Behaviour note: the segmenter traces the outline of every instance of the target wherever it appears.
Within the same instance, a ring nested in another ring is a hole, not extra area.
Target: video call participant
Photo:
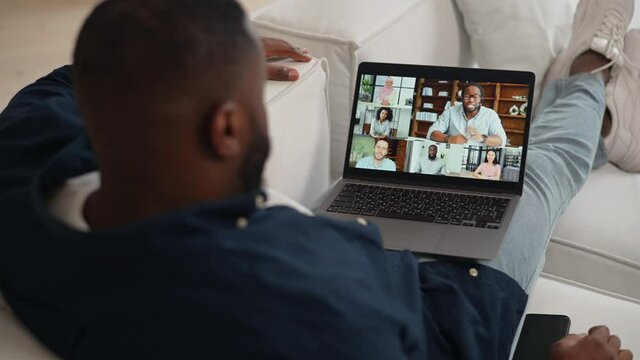
[[[396,166],[394,162],[386,158],[388,151],[389,144],[387,140],[384,139],[380,139],[376,141],[374,148],[374,153],[372,156],[368,156],[361,159],[356,163],[356,168],[369,169],[381,170],[390,171],[396,171]]]
[[[430,128],[427,134],[427,139],[443,143],[480,145],[497,147],[506,145],[506,134],[497,113],[492,109],[482,106],[484,95],[484,91],[481,85],[474,83],[470,83],[463,89],[463,101],[445,110],[434,123]]]
[[[489,150],[486,154],[484,162],[478,166],[476,170],[474,171],[474,175],[476,178],[493,180],[500,180],[501,172],[501,166],[499,165],[497,157],[495,151]]]
[[[392,77],[388,77],[385,81],[385,85],[380,90],[376,99],[376,103],[377,102],[385,106],[395,105],[396,100],[396,91],[393,87],[394,81]]]
[[[385,138],[389,136],[391,128],[391,122],[393,119],[393,113],[391,109],[387,107],[382,107],[377,110],[376,115],[376,119],[372,122],[369,134],[376,139]]]
[[[416,173],[428,174],[435,175],[446,175],[445,162],[441,158],[437,156],[438,150],[437,145],[430,145],[428,149],[428,154],[427,158],[421,159],[418,164],[418,169],[417,167]]]

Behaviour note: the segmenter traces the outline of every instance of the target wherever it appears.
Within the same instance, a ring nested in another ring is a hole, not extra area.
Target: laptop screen
[[[506,71],[370,63],[362,63],[358,74],[345,169],[345,173],[383,180],[393,179],[422,184],[448,184],[520,192],[524,174],[534,76],[530,73]]]

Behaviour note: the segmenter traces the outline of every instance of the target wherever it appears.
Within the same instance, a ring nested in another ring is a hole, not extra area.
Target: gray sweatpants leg
[[[529,294],[544,264],[545,252],[554,226],[572,198],[585,182],[590,172],[598,144],[605,106],[605,93],[603,80],[598,75],[581,74],[565,79],[556,81],[543,92],[536,118],[532,121],[523,194],[498,255],[494,260],[480,262],[505,273],[518,282],[525,291]]]

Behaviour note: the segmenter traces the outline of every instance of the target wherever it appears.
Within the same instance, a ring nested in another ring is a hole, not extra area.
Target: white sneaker
[[[611,72],[611,78],[606,87],[606,103],[611,115],[612,122],[610,132],[604,139],[610,161],[625,171],[640,173],[640,103],[637,99],[640,95],[640,71],[635,64],[640,63],[640,29],[633,29],[626,36],[624,50],[627,60],[624,66],[615,65]]]
[[[571,66],[575,58],[588,50],[592,50],[601,54],[612,61],[606,65],[593,71],[595,73],[615,64],[623,67],[625,57],[623,53],[624,40],[634,9],[634,0],[581,0],[576,11],[572,28],[572,36],[566,49],[556,57],[547,71],[543,84],[543,90],[551,81],[569,76]]]

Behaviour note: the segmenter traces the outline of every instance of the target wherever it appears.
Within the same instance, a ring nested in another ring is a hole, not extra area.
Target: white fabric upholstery
[[[536,74],[535,99],[541,90],[541,83],[547,68],[556,55],[565,48],[570,37],[573,14],[579,0],[543,0],[522,2],[518,0],[494,1],[456,0],[458,7],[462,13],[465,27],[471,39],[471,45],[475,59],[480,67],[489,68],[531,71]]]
[[[326,62],[322,60],[314,60],[309,63],[287,63],[287,66],[297,68],[301,75],[297,82],[284,82],[268,81],[265,90],[265,101],[267,109],[271,142],[271,154],[266,164],[264,176],[266,185],[286,194],[294,200],[308,207],[312,207],[317,200],[329,188],[329,131]]]
[[[16,318],[5,302],[0,293],[0,359],[41,360],[53,360],[58,358],[54,354],[38,342]]]
[[[640,325],[640,302],[636,300],[622,297],[586,286],[543,274],[538,280],[536,287],[529,300],[527,313],[559,314],[566,315],[571,319],[570,333],[586,333],[590,327],[603,324],[608,326],[612,332],[621,338],[623,348],[631,349],[636,356],[640,350]]]
[[[452,0],[408,0],[400,2],[361,0],[280,0],[252,15],[258,34],[286,39],[294,44],[308,48],[315,56],[326,57],[330,68],[331,140],[331,176],[334,180],[341,175],[345,154],[357,65],[363,61],[396,62],[423,64],[456,65],[470,65],[471,61],[468,37],[460,25],[459,15]]]
[[[593,171],[586,184],[573,200],[555,228],[550,247],[547,252],[547,259],[544,271],[548,273],[595,287],[634,298],[640,300],[640,175],[623,172],[611,164],[606,164],[603,168]]]

